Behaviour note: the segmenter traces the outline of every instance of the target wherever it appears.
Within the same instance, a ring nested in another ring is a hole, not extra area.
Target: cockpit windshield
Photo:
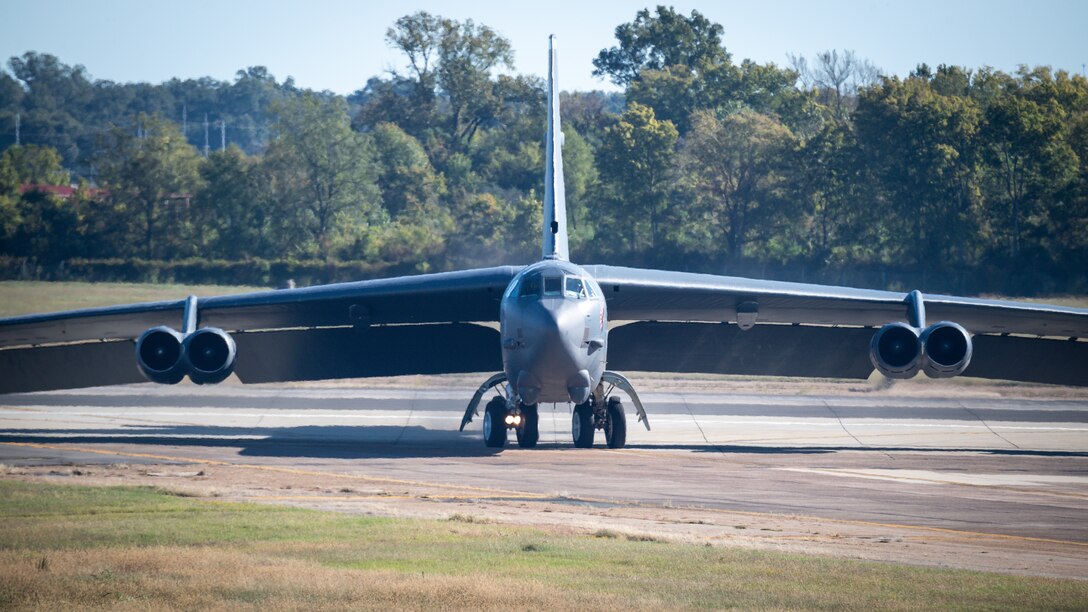
[[[544,276],[540,274],[531,274],[522,278],[516,290],[516,296],[521,297],[562,296],[583,299],[595,297],[592,287],[585,279],[575,276]]]
[[[534,274],[523,277],[518,295],[520,297],[535,297],[540,295],[541,283],[541,276],[538,274]]]
[[[568,296],[580,298],[585,298],[586,294],[585,285],[582,279],[577,277],[565,277],[565,291]]]
[[[544,296],[555,295],[561,295],[562,291],[563,279],[562,277],[544,277]]]

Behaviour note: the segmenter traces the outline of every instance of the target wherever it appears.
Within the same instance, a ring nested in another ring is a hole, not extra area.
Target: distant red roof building
[[[61,185],[27,184],[22,184],[19,188],[19,194],[25,194],[31,192],[36,192],[53,195],[63,200],[68,199],[75,195],[79,188],[71,186]],[[110,193],[108,189],[87,187],[86,190],[87,194],[93,198],[102,197],[108,197]],[[165,200],[170,201],[184,201],[187,205],[191,197],[190,193],[173,193],[166,196]]]

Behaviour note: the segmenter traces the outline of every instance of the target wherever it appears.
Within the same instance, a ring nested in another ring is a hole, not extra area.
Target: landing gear
[[[514,429],[519,447],[524,448],[532,448],[536,446],[539,439],[539,417],[536,405],[519,404],[517,409],[509,409],[505,398],[496,395],[486,406],[483,427],[484,440],[487,447],[498,448],[504,447],[507,441],[508,429]]]
[[[614,449],[623,448],[626,442],[626,420],[622,404],[619,398],[611,397],[606,402],[593,395],[585,402],[576,406],[572,416],[572,435],[575,447],[580,448],[592,448],[595,432],[598,428],[604,431],[607,446]]]
[[[515,428],[516,435],[519,447],[524,448],[534,448],[538,442],[539,436],[539,416],[536,404],[530,405],[522,404],[520,408],[521,418],[521,424]]]
[[[506,402],[504,398],[497,396],[486,405],[483,427],[484,440],[487,447],[497,448],[501,448],[505,446],[507,439],[507,426],[505,420],[507,415]]]
[[[596,402],[594,398],[590,396],[590,399],[583,403],[576,406],[573,412],[572,421],[572,434],[575,447],[580,448],[591,448],[593,445],[593,441],[595,430],[594,406]]]
[[[619,449],[625,447],[626,437],[626,421],[622,403],[619,398],[613,397],[608,400],[606,412],[606,418],[604,426],[606,441],[608,448]]]

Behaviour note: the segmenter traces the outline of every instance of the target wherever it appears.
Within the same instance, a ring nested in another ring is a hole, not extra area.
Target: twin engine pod
[[[195,384],[214,384],[222,381],[232,373],[235,364],[236,344],[230,335],[218,328],[201,328],[187,335],[165,326],[150,328],[141,335],[136,344],[136,360],[141,373],[152,382],[163,384],[177,384],[187,375]]]
[[[905,323],[897,322],[884,325],[872,338],[870,356],[874,367],[887,378],[906,379],[911,378],[921,371],[931,378],[947,378],[959,375],[965,371],[971,360],[973,348],[970,334],[959,324],[943,320],[921,330]]]

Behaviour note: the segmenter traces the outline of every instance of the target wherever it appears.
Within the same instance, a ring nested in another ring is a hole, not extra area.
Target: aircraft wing
[[[586,266],[606,294],[610,320],[636,322],[613,328],[609,336],[609,367],[617,370],[865,378],[874,370],[869,358],[869,344],[875,328],[894,321],[910,321],[906,293],[606,266]],[[929,323],[948,320],[958,323],[973,335],[974,355],[965,376],[1088,386],[1088,309],[938,295],[924,295],[924,310]],[[721,322],[753,324],[746,332],[737,325],[720,325]]]
[[[198,326],[221,328],[234,336],[240,356],[235,371],[244,383],[426,373],[486,371],[502,369],[497,330],[468,322],[497,322],[501,295],[520,267],[501,267],[334,284],[305,288],[213,297],[196,300]],[[150,328],[161,325],[182,329],[187,300],[180,300],[31,315],[0,319],[0,393],[142,382],[134,360],[135,339]]]

